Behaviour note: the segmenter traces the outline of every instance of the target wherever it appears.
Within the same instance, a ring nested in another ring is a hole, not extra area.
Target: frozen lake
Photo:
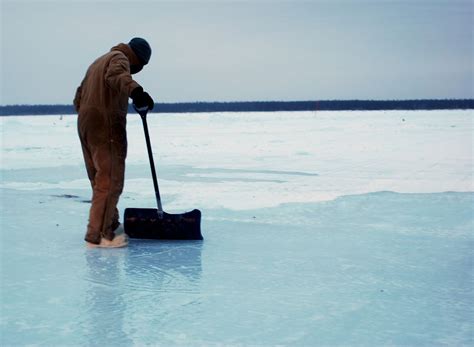
[[[85,249],[84,238],[91,193],[76,132],[76,116],[0,117],[1,135],[1,276],[0,345],[185,346],[466,346],[474,344],[474,255],[473,110],[463,111],[291,112],[269,113],[171,114],[149,115],[149,125],[164,208],[168,212],[181,212],[198,207],[202,212],[203,242],[168,242],[131,240],[129,248],[109,250]],[[138,115],[128,115],[129,148],[125,187],[119,207],[154,207],[154,195],[141,123]]]

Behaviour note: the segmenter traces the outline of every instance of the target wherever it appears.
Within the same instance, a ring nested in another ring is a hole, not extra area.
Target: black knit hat
[[[134,37],[128,44],[137,56],[143,65],[145,65],[149,62],[151,55],[151,48],[147,41],[142,38]]]

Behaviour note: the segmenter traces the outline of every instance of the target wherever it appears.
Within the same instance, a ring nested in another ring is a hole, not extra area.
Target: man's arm
[[[106,84],[111,88],[119,92],[126,92],[130,97],[133,90],[140,86],[137,82],[132,79],[130,72],[130,64],[128,60],[123,54],[117,54],[112,57],[107,70],[105,77]]]

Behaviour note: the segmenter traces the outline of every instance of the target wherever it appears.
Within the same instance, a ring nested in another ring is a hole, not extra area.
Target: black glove
[[[154,102],[150,95],[146,92],[144,92],[142,87],[137,87],[132,91],[131,96],[133,103],[133,105],[137,108],[149,107],[147,109],[152,110],[154,106]]]

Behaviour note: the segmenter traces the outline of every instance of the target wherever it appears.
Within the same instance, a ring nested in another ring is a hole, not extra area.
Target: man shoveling
[[[92,201],[85,240],[88,246],[95,247],[123,247],[128,245],[128,239],[119,220],[117,206],[124,184],[125,160],[127,152],[126,119],[129,97],[132,98],[134,106],[140,109],[144,108],[153,109],[154,101],[130,75],[140,72],[150,59],[151,49],[147,41],[141,38],[134,38],[127,44],[121,43],[114,47],[109,52],[95,60],[89,68],[81,84],[77,89],[73,104],[78,114],[78,131],[84,157],[87,173],[93,190]]]

